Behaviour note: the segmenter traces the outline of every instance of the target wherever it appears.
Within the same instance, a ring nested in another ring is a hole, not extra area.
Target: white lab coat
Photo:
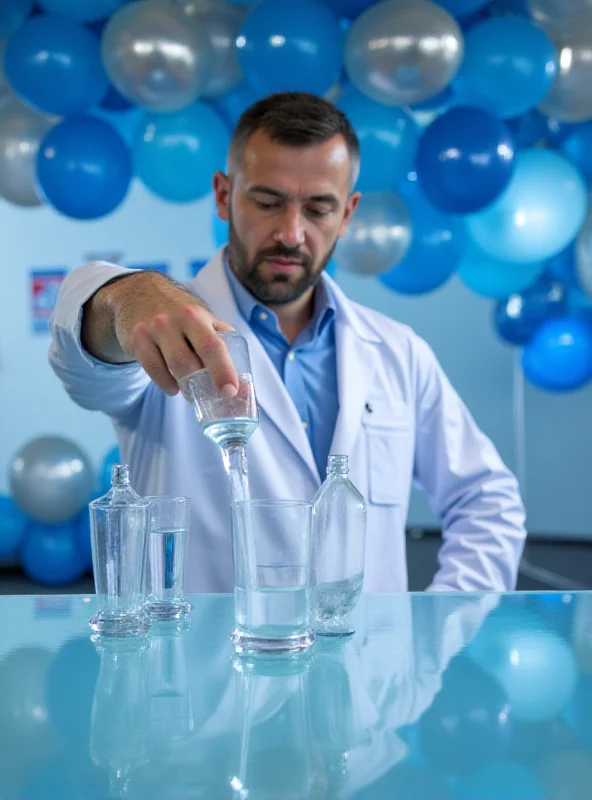
[[[443,372],[429,346],[408,327],[349,300],[326,274],[335,298],[339,410],[331,452],[350,456],[350,477],[368,502],[368,513],[365,591],[406,591],[407,585],[405,529],[410,491],[413,479],[426,491],[436,514],[442,519],[444,543],[440,551],[440,567],[429,588],[440,590],[513,590],[525,537],[523,508],[515,478],[504,465],[490,440],[480,431]],[[128,270],[101,262],[79,268],[65,279],[51,323],[53,338],[49,360],[71,397],[83,407],[105,412],[114,420],[123,460],[129,464],[134,487],[141,494],[184,494],[192,499],[192,521],[186,571],[186,589],[193,592],[225,592],[233,589],[229,493],[219,449],[201,433],[192,409],[181,394],[170,398],[154,385],[138,364],[111,366],[91,358],[80,345],[81,307],[104,283]],[[311,500],[321,481],[304,427],[278,372],[236,306],[226,275],[221,251],[187,285],[219,316],[247,338],[260,413],[260,424],[247,446],[251,497]]]

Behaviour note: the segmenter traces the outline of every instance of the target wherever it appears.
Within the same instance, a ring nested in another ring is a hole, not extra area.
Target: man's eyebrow
[[[289,195],[271,187],[264,185],[254,185],[247,190],[249,194],[258,193],[267,194],[278,198],[279,199],[289,199]],[[336,207],[340,204],[337,198],[334,194],[329,193],[325,194],[313,195],[303,198],[308,202],[329,203],[332,207]]]

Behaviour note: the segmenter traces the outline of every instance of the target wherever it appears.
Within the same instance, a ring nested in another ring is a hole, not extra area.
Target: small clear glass
[[[354,631],[348,620],[348,615],[355,607],[362,592],[365,568],[366,526],[366,506],[362,496],[348,477],[348,457],[344,455],[330,455],[328,461],[327,478],[313,499],[313,523],[311,569],[311,610],[315,634],[334,636],[352,635]]]
[[[187,662],[185,652],[185,634],[189,627],[188,619],[184,630],[181,626],[166,624],[154,626],[150,636],[149,666],[148,675],[148,690],[150,701],[150,725],[152,742],[159,745],[186,740],[194,734],[194,720],[187,671]]]
[[[112,487],[106,495],[93,501],[89,505],[93,569],[96,592],[96,612],[91,618],[89,624],[96,634],[106,637],[127,637],[144,633],[149,628],[149,622],[144,610],[144,595],[143,591],[149,502],[139,496],[130,485],[129,466],[118,464],[112,467]]]
[[[206,436],[222,447],[230,445],[245,444],[258,425],[258,412],[247,342],[241,335],[235,332],[222,331],[217,334],[224,340],[239,378],[239,386],[237,395],[231,399],[218,396],[209,369],[203,369],[178,382],[184,395],[193,405],[198,421]]]
[[[232,507],[236,627],[232,637],[237,653],[299,652],[309,647],[315,639],[310,629],[309,598],[309,572],[312,505],[308,502],[255,500],[234,503]],[[246,529],[250,535],[245,541],[243,533]]]
[[[146,580],[146,601],[145,610],[152,621],[160,621],[178,619],[187,615],[190,610],[190,605],[184,598],[184,576],[191,508],[190,498],[181,496],[150,496],[145,498],[149,503],[149,525],[147,549]]]

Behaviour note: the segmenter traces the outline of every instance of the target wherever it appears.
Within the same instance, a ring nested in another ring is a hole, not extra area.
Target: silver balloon
[[[0,99],[0,195],[13,204],[26,207],[40,206],[42,202],[36,191],[36,159],[40,141],[48,130],[55,124],[56,118],[45,115],[29,108],[13,95],[9,94]]]
[[[206,87],[210,69],[208,57],[208,43],[200,26],[189,24],[181,6],[173,0],[143,0],[122,7],[109,21],[102,35],[102,57],[109,78],[122,95],[140,107],[159,112],[173,112],[189,106]]]
[[[335,260],[339,266],[349,272],[368,275],[378,275],[387,271],[401,261],[408,250],[412,237],[412,221],[407,207],[395,192],[372,192],[363,194],[345,235],[339,242],[335,251]]]
[[[190,22],[200,28],[205,36],[208,48],[207,58],[209,67],[205,83],[200,92],[201,96],[212,97],[221,95],[235,88],[243,79],[237,56],[236,40],[243,21],[247,13],[246,9],[228,5],[217,0],[177,0]]]
[[[451,80],[459,69],[464,53],[464,42],[462,32],[456,21],[446,10],[425,0],[388,0],[371,7],[360,15],[352,25],[346,41],[345,62],[347,72],[358,89],[372,99],[389,105],[400,106],[418,103],[438,94]]]
[[[586,217],[578,235],[576,242],[576,265],[578,281],[582,288],[589,297],[592,298],[592,191],[588,197],[588,208]]]
[[[42,436],[29,441],[14,457],[10,466],[10,488],[15,501],[25,512],[38,521],[49,524],[55,524],[67,521],[76,516],[89,501],[94,487],[93,471],[87,456],[75,443],[58,436]]]
[[[592,118],[592,27],[588,28],[560,38],[555,41],[558,53],[558,72],[549,92],[539,107],[544,114],[560,122],[581,122]]]
[[[534,22],[551,36],[557,36],[575,33],[583,28],[589,27],[592,23],[592,0],[528,0],[527,7]]]

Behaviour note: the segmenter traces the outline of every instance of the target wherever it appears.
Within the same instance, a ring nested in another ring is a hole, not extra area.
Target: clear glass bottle
[[[329,455],[327,477],[313,499],[313,521],[311,567],[311,608],[314,632],[323,635],[348,635],[354,632],[346,619],[357,603],[363,588],[365,564],[366,519],[367,513],[364,499],[348,477],[348,457],[344,455]]]
[[[144,576],[148,527],[148,514],[150,503],[135,492],[130,483],[129,466],[118,464],[112,467],[112,486],[108,493],[89,504],[93,569],[96,592],[96,612],[90,621],[91,628],[98,634],[105,636],[126,637],[142,633],[148,629],[148,621],[144,611]]]

